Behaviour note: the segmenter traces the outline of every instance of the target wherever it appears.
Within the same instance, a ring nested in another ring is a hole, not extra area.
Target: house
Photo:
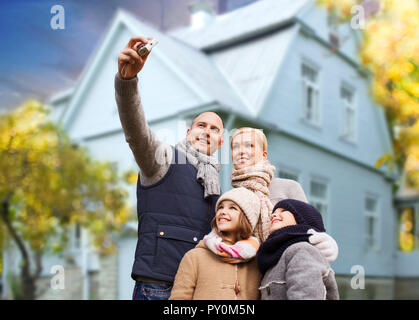
[[[398,177],[384,168],[376,168],[375,163],[380,156],[393,151],[389,131],[382,109],[375,105],[369,94],[369,75],[361,69],[357,54],[359,35],[348,26],[329,26],[326,11],[310,0],[262,0],[220,16],[204,13],[199,24],[180,28],[163,33],[121,9],[117,12],[102,41],[88,62],[76,86],[50,99],[53,110],[52,117],[63,125],[72,138],[88,148],[96,158],[116,162],[121,170],[138,169],[123,134],[116,107],[113,84],[119,52],[133,35],[153,36],[159,40],[139,77],[139,87],[148,123],[161,140],[174,144],[183,138],[189,121],[201,111],[212,110],[220,114],[228,131],[245,126],[262,128],[268,139],[268,159],[277,167],[276,176],[297,180],[302,186],[310,202],[322,212],[327,232],[335,238],[339,246],[339,258],[331,264],[336,273],[342,299],[394,299],[419,297],[419,256],[417,250],[399,251],[399,212],[412,203],[406,200],[395,201],[393,185]],[[117,289],[110,295],[118,299],[130,299],[134,282],[130,278],[136,241],[135,222],[119,240],[119,252],[107,263],[96,257],[93,267],[87,262],[94,253],[83,253],[82,276],[105,270],[105,265],[115,266],[110,272]],[[225,143],[219,153],[223,164],[221,174],[222,191],[230,189],[229,143]],[[101,285],[100,275],[96,274],[90,288]],[[135,207],[135,187],[130,190],[132,203]],[[411,220],[418,215],[419,207],[415,204]],[[85,285],[83,297],[88,297]],[[361,285],[365,275],[365,288]]]

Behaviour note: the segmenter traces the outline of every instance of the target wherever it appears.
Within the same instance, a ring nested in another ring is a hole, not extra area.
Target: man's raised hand
[[[153,38],[146,38],[139,36],[133,36],[130,40],[124,49],[120,53],[118,57],[118,74],[120,78],[125,79],[129,79],[133,78],[140,72],[144,65],[148,57],[149,53],[142,57],[138,56],[137,49],[142,43],[146,44]]]

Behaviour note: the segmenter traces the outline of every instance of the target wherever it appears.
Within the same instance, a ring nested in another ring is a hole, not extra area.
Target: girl
[[[216,215],[211,223],[212,231],[201,240],[195,248],[187,252],[181,262],[174,283],[170,299],[175,300],[214,300],[218,299],[229,300],[250,300],[259,299],[259,292],[260,276],[255,259],[256,253],[260,243],[257,238],[252,236],[255,227],[259,219],[260,211],[259,199],[254,193],[244,188],[235,188],[222,195],[216,203]]]

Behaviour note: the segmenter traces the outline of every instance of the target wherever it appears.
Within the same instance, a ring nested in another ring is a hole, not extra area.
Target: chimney
[[[217,7],[217,13],[219,14],[223,14],[227,12],[228,10],[228,0],[218,0]]]
[[[192,28],[197,29],[201,28],[208,24],[214,18],[215,14],[213,6],[209,1],[204,0],[200,0],[193,3],[189,4],[189,10],[191,14],[190,19],[190,24]]]

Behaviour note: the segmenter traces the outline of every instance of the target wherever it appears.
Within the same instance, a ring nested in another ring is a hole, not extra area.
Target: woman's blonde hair
[[[265,135],[261,129],[259,129],[248,127],[243,127],[236,130],[233,135],[230,144],[232,149],[233,145],[233,141],[235,137],[241,134],[246,133],[250,133],[255,135],[255,141],[262,144],[263,150],[267,152],[267,139]]]

